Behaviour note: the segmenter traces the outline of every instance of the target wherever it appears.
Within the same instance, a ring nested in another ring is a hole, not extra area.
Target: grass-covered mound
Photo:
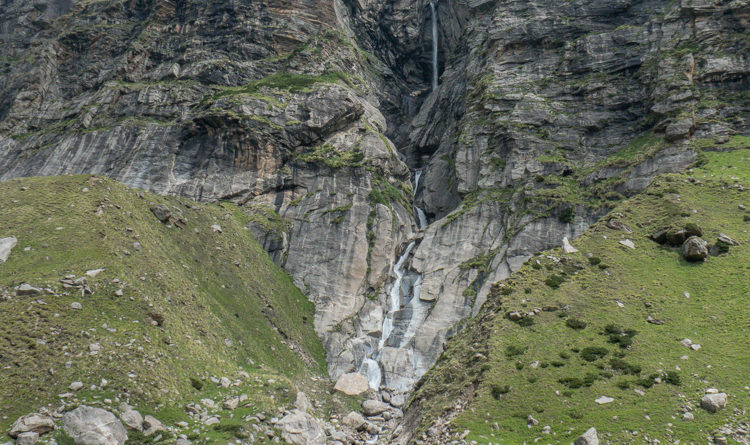
[[[292,283],[289,276],[273,264],[245,227],[249,220],[259,218],[234,205],[203,204],[136,191],[108,179],[86,176],[21,179],[0,183],[0,238],[15,236],[19,241],[5,264],[0,264],[0,414],[0,440],[15,419],[47,405],[52,410],[64,402],[72,406],[78,403],[117,407],[119,401],[126,401],[170,426],[182,420],[189,423],[186,434],[196,427],[206,430],[199,437],[229,438],[243,428],[235,425],[245,415],[264,411],[274,416],[277,407],[293,404],[297,389],[315,391],[314,379],[324,386],[326,367],[324,350],[312,328],[314,307]],[[222,423],[231,427],[193,425],[183,406],[209,397],[220,404],[228,395],[249,394],[250,405],[222,415]],[[165,225],[149,209],[156,205],[166,205],[174,216]],[[16,296],[15,287],[25,283],[43,290],[40,294]],[[240,385],[222,389],[212,377],[242,381]],[[78,381],[85,385],[79,392],[70,391],[69,384]],[[88,277],[85,272],[101,268],[101,272]]]
[[[590,427],[596,428],[603,443],[695,443],[703,443],[717,436],[732,440],[750,416],[750,224],[750,156],[748,149],[724,153],[706,153],[700,157],[702,166],[685,174],[661,176],[642,194],[626,201],[574,243],[579,252],[567,254],[558,249],[535,256],[507,282],[497,284],[482,311],[450,343],[435,367],[420,382],[410,408],[413,414],[420,408],[418,437],[431,437],[430,442],[440,442],[460,435],[480,443],[569,443]],[[663,246],[647,238],[651,233],[667,227],[681,228],[699,226],[707,243],[719,245],[705,262],[690,263],[683,259],[679,248]],[[699,407],[700,401],[709,387],[728,394],[728,407],[713,414]],[[741,243],[738,247],[722,245],[716,240],[721,232]],[[601,405],[594,401],[604,395],[615,400]],[[627,239],[634,243],[635,250],[619,242]],[[629,227],[633,233],[615,222],[606,225],[610,218]]]

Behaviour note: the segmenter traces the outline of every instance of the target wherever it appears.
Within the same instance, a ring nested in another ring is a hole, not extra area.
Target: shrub
[[[622,381],[618,381],[616,384],[617,387],[623,390],[629,389],[631,385],[630,381],[626,380],[620,380]]]
[[[570,354],[566,351],[561,351],[559,354],[560,358],[565,359],[567,359],[566,360],[570,358]]]
[[[583,418],[584,416],[582,412],[578,411],[570,411],[568,414],[568,416],[572,419],[579,420]]]
[[[581,352],[581,357],[585,360],[589,362],[593,362],[602,358],[606,356],[609,352],[606,348],[602,347],[585,347]]]
[[[190,380],[191,386],[195,389],[199,391],[202,390],[203,386],[203,382],[201,380],[194,378],[191,377]]]
[[[501,396],[510,392],[510,386],[506,385],[499,385],[495,384],[491,386],[491,393],[493,397],[497,400],[498,400],[502,397]]]
[[[575,209],[572,207],[568,207],[563,210],[559,216],[559,221],[563,223],[571,223],[573,222],[576,215]]]
[[[553,367],[561,367],[565,366],[565,362],[557,360],[554,360],[550,362]]]
[[[506,347],[506,349],[505,355],[509,358],[522,355],[525,353],[528,348],[528,347],[516,345],[510,345]]]
[[[601,259],[597,257],[592,257],[588,259],[590,265],[595,266],[599,265],[601,263]]]
[[[587,323],[579,319],[575,318],[568,318],[565,324],[569,327],[576,330],[581,330],[586,328],[587,327]]]
[[[653,379],[651,378],[641,378],[637,380],[636,379],[636,384],[643,387],[647,389],[652,387],[655,383]]]
[[[545,284],[550,287],[554,289],[558,289],[563,282],[565,281],[565,277],[555,274],[553,274],[545,280]]]
[[[527,379],[528,383],[533,384],[537,382],[538,381],[538,377],[534,376],[529,376]]]
[[[577,389],[583,386],[584,384],[583,380],[579,378],[575,377],[563,377],[558,380],[558,382],[572,389]]]
[[[610,365],[613,370],[627,374],[638,375],[642,371],[641,367],[637,365],[633,365],[629,363],[624,360],[617,358],[610,360]]]
[[[667,371],[665,379],[665,382],[672,385],[679,386],[682,384],[680,376],[676,371]]]
[[[599,269],[604,270],[608,269],[610,265],[604,264],[603,263],[598,265]]]
[[[744,215],[743,220],[745,222],[750,222],[750,215]]]
[[[518,321],[517,322],[518,325],[524,327],[529,327],[534,325],[535,323],[534,318],[528,316],[523,318]]]
[[[517,361],[515,364],[515,368],[518,370],[522,370],[524,367],[524,363]]]
[[[549,365],[549,363],[547,362],[541,362],[540,364],[540,368],[544,369],[548,367]]]

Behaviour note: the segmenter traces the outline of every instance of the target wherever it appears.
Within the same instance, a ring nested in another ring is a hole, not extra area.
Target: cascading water
[[[419,229],[423,229],[428,225],[427,220],[425,212],[421,208],[414,206],[417,216],[417,223]],[[419,184],[420,179],[422,174],[422,170],[420,169],[415,171],[415,177],[414,194],[415,198],[418,190]]]
[[[432,91],[436,90],[438,86],[438,21],[435,4],[433,0],[431,0],[430,4],[432,20],[432,66],[433,70],[432,85]]]

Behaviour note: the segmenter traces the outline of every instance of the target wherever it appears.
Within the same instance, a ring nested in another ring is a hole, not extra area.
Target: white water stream
[[[431,0],[430,5],[432,17],[432,66],[433,70],[432,85],[432,91],[436,90],[438,86],[438,21],[436,12],[436,8],[433,0]]]

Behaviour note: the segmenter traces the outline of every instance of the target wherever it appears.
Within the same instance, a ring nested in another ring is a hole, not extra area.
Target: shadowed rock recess
[[[283,266],[316,305],[315,328],[326,346],[332,379],[353,371],[367,375],[371,386],[405,393],[435,362],[445,343],[484,302],[492,284],[505,279],[535,253],[576,238],[622,199],[644,189],[657,174],[682,171],[696,160],[696,149],[718,148],[733,135],[750,135],[750,62],[747,39],[750,2],[742,0],[571,0],[437,0],[439,86],[432,92],[432,16],[429,0],[143,0],[4,0],[0,22],[0,180],[23,176],[87,173],[107,175],[130,186],[207,201],[228,199],[266,216],[249,227],[277,264]]]

